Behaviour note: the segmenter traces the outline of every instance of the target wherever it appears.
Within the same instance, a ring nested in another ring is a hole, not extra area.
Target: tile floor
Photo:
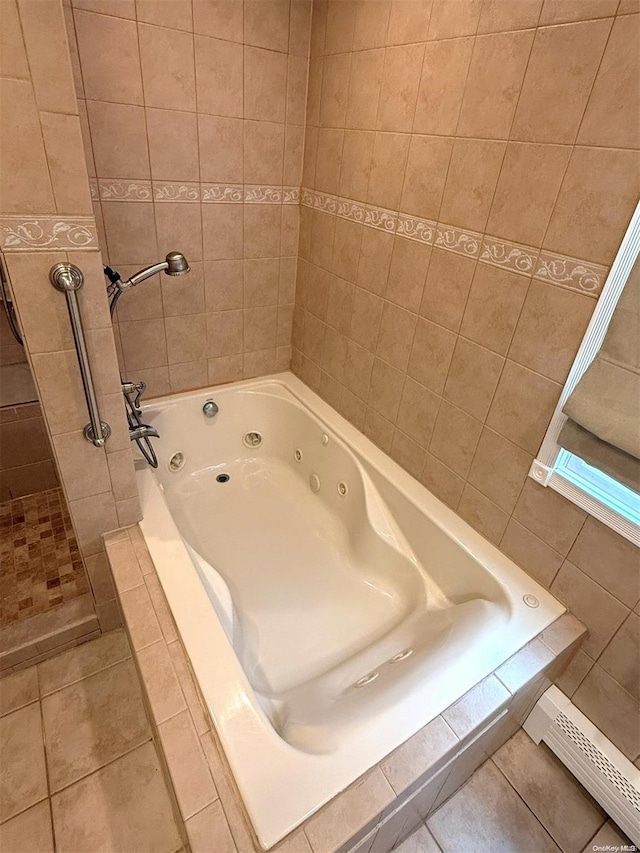
[[[151,736],[137,676],[124,632],[116,631],[0,680],[0,851],[7,853],[174,853],[182,849],[170,799]],[[536,746],[521,730],[474,773],[468,783],[397,848],[397,853],[543,853],[562,850],[571,853],[593,850],[593,846],[629,843],[578,783],[545,747]],[[213,842],[205,853],[221,853]]]
[[[0,626],[4,626],[48,611],[87,592],[88,582],[62,490],[58,488],[0,503],[0,558],[2,562],[2,573],[0,577]]]
[[[172,806],[151,735],[139,683],[125,635],[122,631],[110,633],[33,667],[18,672],[0,681],[0,850],[4,853],[49,853],[54,850],[69,853],[174,853],[183,847],[173,816]]]

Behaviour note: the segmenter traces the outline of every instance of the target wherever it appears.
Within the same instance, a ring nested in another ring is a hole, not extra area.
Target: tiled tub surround
[[[175,853],[183,827],[171,783],[162,784],[162,751],[152,748],[142,706],[146,696],[131,660],[131,650],[122,632],[116,631],[0,681],[0,750],[3,760],[0,826],[0,848],[6,853],[47,853],[54,850],[54,836],[59,849],[104,850],[119,846],[156,853]],[[481,765],[466,785],[430,816],[428,830],[423,824],[397,848],[399,853],[458,853],[462,850],[508,849],[578,853],[591,851],[593,846],[630,844],[616,828],[548,750],[535,744],[520,730],[488,761]],[[215,853],[249,850],[223,775],[215,799],[200,810],[204,837],[198,834],[192,849]],[[299,832],[281,849],[287,853],[312,853],[305,835]],[[220,816],[219,834],[207,835],[207,818],[213,813]],[[381,832],[368,853],[378,853],[391,840]],[[50,768],[48,784],[44,759]],[[182,709],[173,714],[180,722]],[[128,723],[114,726],[114,720]]]
[[[514,734],[541,693],[561,673],[584,638],[584,628],[573,616],[565,614],[491,675],[309,819],[272,850],[302,853],[325,853],[347,851],[386,853],[458,789],[482,762]],[[250,853],[259,849],[248,823],[195,680],[143,536],[137,526],[106,536],[106,547],[131,644],[193,853],[223,850]],[[557,849],[550,841],[548,850]]]
[[[104,532],[139,519],[139,510],[129,438],[127,434],[113,332],[110,323],[84,153],[62,2],[58,0],[0,0],[2,23],[0,30],[0,149],[3,153],[0,174],[0,246],[4,253],[15,303],[26,342],[26,351],[80,551],[85,562],[96,611],[104,630],[112,628],[117,618],[113,587],[108,575],[101,537]],[[48,276],[51,265],[68,259],[78,264],[85,273],[85,286],[79,296],[101,414],[114,430],[104,450],[95,448],[84,440],[81,431],[89,419],[64,297],[51,286]]]
[[[204,0],[146,0],[113,3],[74,3],[66,10],[86,152],[105,260],[125,276],[175,249],[185,252],[193,271],[179,280],[158,276],[128,294],[118,304],[115,328],[120,362],[128,378],[147,381],[150,396],[287,369],[289,361],[299,217],[297,201],[301,179],[311,6],[310,0],[237,0],[221,3]]]
[[[640,757],[639,727],[640,561],[636,548],[554,492],[526,478],[637,197],[638,14],[633,3],[489,2],[328,3],[314,4],[300,232],[300,254],[294,318],[292,368],[310,386],[431,490],[564,602],[589,627],[591,635],[560,683],[567,694],[632,761]]]

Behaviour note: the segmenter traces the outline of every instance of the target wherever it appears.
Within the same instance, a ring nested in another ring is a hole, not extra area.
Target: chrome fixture
[[[157,273],[164,271],[167,276],[180,276],[190,272],[190,267],[184,254],[175,251],[167,254],[165,260],[142,269],[123,282],[119,274],[108,266],[103,269],[109,279],[108,294],[110,306],[110,312],[112,316],[120,295],[130,288],[136,286]]]
[[[218,405],[212,400],[207,400],[203,406],[202,410],[204,414],[207,418],[212,418],[216,416],[219,411]]]
[[[170,276],[180,276],[190,272],[190,267],[184,254],[174,251],[166,255],[165,260],[140,270],[123,282],[119,273],[108,266],[104,267],[104,272],[109,281],[107,292],[111,318],[113,316],[116,305],[121,295],[129,289],[136,286],[157,273],[162,272]],[[151,467],[158,468],[157,457],[149,439],[160,436],[155,428],[142,422],[142,411],[140,407],[140,399],[146,388],[145,382],[134,383],[122,380],[122,389],[125,400],[130,439],[136,442],[140,451]]]
[[[142,422],[142,411],[140,407],[140,400],[146,388],[146,384],[142,382],[137,383],[123,382],[121,386],[125,401],[130,440],[135,441],[140,451],[150,466],[154,468],[158,468],[158,461],[153,447],[148,438],[152,437],[159,437],[158,431],[153,427]]]
[[[110,426],[106,423],[101,421],[93,382],[77,295],[77,291],[84,285],[84,277],[81,269],[72,263],[62,262],[53,266],[50,271],[50,281],[55,288],[65,294],[75,343],[78,357],[84,392],[90,416],[90,423],[85,426],[83,431],[84,437],[98,447],[102,447],[111,434]]]

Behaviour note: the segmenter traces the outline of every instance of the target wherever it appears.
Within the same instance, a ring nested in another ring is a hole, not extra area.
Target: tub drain
[[[230,475],[225,473],[223,473],[216,476],[216,481],[220,483],[225,483],[229,481],[230,479]]]

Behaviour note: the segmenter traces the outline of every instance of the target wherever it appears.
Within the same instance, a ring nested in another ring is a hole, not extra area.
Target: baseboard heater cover
[[[536,743],[543,741],[548,746],[606,811],[635,844],[640,846],[640,772],[566,696],[557,687],[552,686],[542,695],[522,727]]]

